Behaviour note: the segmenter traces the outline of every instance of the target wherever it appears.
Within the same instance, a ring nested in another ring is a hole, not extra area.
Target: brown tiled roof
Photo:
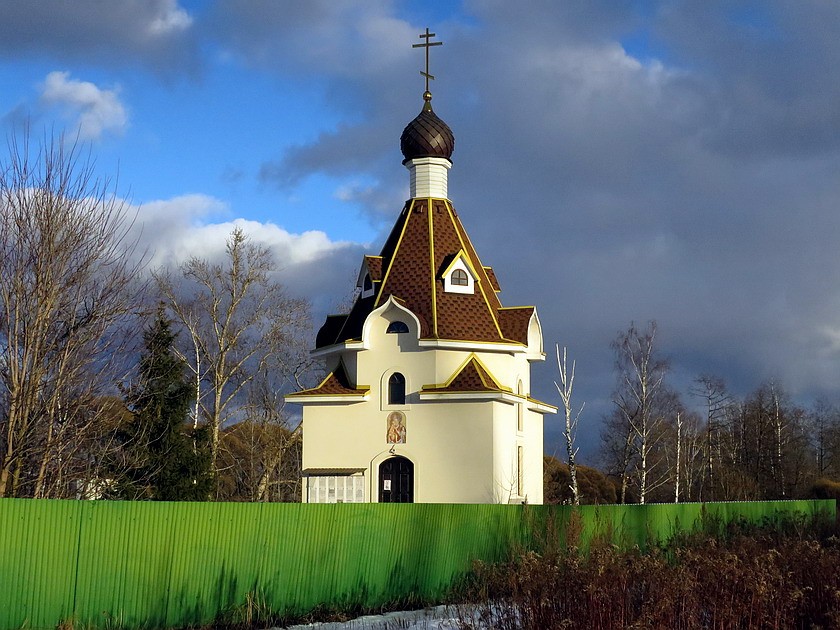
[[[340,362],[337,368],[326,377],[317,387],[300,391],[290,395],[296,397],[339,395],[361,395],[365,394],[369,391],[369,387],[357,387],[352,384],[349,379],[343,362]]]
[[[368,271],[373,282],[380,282],[382,279],[382,257],[378,256],[366,255],[364,258]]]
[[[500,325],[505,336],[507,338],[527,345],[528,337],[528,328],[531,317],[535,309],[532,305],[523,307],[511,307],[499,309],[498,313]]]
[[[473,355],[444,385],[436,386],[426,386],[422,387],[422,393],[473,392],[508,392],[510,391],[500,386],[485,367]]]
[[[501,289],[493,268],[485,265],[484,270],[487,275],[493,289],[497,293],[501,291]]]
[[[441,199],[414,199],[407,202],[387,239],[379,257],[365,256],[365,262],[376,284],[374,296],[358,300],[340,324],[329,317],[316,338],[318,348],[354,339],[360,339],[365,318],[392,295],[419,318],[421,338],[481,342],[527,342],[527,321],[524,335],[517,315],[506,314],[497,295],[499,285],[491,268],[483,266],[454,209],[449,202]],[[441,272],[461,251],[476,274],[475,292],[471,294],[445,292]]]

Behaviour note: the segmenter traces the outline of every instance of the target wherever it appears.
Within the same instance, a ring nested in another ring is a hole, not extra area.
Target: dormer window
[[[361,292],[361,297],[364,298],[370,297],[374,295],[374,285],[372,280],[370,274],[366,273],[362,281]]]
[[[462,269],[455,269],[451,275],[451,284],[455,286],[469,286],[468,274]]]
[[[360,297],[363,299],[375,296],[377,283],[381,282],[382,278],[382,258],[378,256],[364,256],[363,262],[359,271],[357,278],[356,286],[360,289]]]
[[[393,334],[408,333],[409,331],[407,324],[401,321],[392,321],[388,326],[385,333]]]
[[[477,277],[463,250],[459,252],[443,270],[441,274],[444,286],[444,291],[448,293],[474,294]]]

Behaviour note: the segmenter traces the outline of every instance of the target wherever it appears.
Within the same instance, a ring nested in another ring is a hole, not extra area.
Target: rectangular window
[[[365,501],[364,484],[364,474],[353,474],[351,475],[311,475],[306,477],[307,489],[307,502],[312,503],[356,503]]]
[[[524,488],[524,483],[523,479],[524,475],[523,466],[524,466],[523,455],[523,446],[517,446],[517,488],[516,492],[517,496],[523,496]]]

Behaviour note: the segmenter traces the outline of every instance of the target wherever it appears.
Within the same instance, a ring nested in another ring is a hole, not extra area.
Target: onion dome
[[[448,125],[433,112],[431,104],[432,95],[428,91],[423,94],[424,103],[421,113],[406,126],[400,138],[401,151],[404,156],[403,165],[415,158],[429,157],[451,159],[455,144],[454,136]]]

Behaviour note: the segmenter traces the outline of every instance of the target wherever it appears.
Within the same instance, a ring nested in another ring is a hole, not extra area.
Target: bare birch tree
[[[720,445],[720,433],[722,429],[721,425],[727,410],[727,406],[731,404],[731,398],[722,379],[709,375],[700,375],[689,393],[703,399],[706,411],[705,468],[703,482],[707,482],[708,491],[704,494],[706,483],[701,484],[700,499],[715,500],[715,475],[717,467],[714,460],[721,461]]]
[[[618,381],[613,400],[625,424],[627,446],[632,445],[638,456],[637,468],[640,503],[645,503],[649,489],[649,474],[656,463],[650,458],[662,435],[661,426],[665,418],[656,408],[658,398],[662,392],[663,379],[668,369],[668,362],[657,356],[655,345],[657,329],[656,321],[650,321],[645,331],[639,330],[632,322],[627,331],[621,332],[612,344],[616,357],[616,368]],[[626,477],[622,484],[622,495],[625,491]]]
[[[564,434],[570,477],[570,488],[572,492],[574,505],[580,505],[580,494],[577,480],[576,459],[577,449],[574,443],[579,419],[585,405],[585,401],[574,414],[571,400],[572,398],[575,375],[575,360],[572,361],[571,370],[567,368],[567,350],[564,345],[561,358],[559,345],[555,345],[560,383],[554,382],[563,403],[565,417]]]
[[[137,278],[143,263],[134,254],[134,242],[129,237],[131,220],[126,205],[111,192],[109,182],[95,178],[91,162],[80,156],[77,146],[60,138],[48,138],[37,148],[30,146],[27,132],[22,140],[9,142],[9,157],[0,167],[0,496],[61,496],[70,480],[64,475],[86,442],[85,436],[93,430],[98,415],[91,413],[116,376],[113,368],[124,331],[120,329],[139,302]]]
[[[212,467],[217,475],[221,472],[219,454],[223,426],[243,418],[248,389],[257,378],[268,371],[281,372],[281,378],[294,379],[302,368],[299,353],[291,351],[310,324],[307,302],[286,296],[281,285],[273,279],[275,264],[268,249],[251,242],[243,230],[237,226],[227,239],[225,260],[219,264],[194,256],[180,267],[180,277],[176,283],[167,271],[155,274],[159,287],[177,321],[183,324],[188,338],[183,356],[192,372],[197,393],[196,422],[205,422],[210,426]]]

